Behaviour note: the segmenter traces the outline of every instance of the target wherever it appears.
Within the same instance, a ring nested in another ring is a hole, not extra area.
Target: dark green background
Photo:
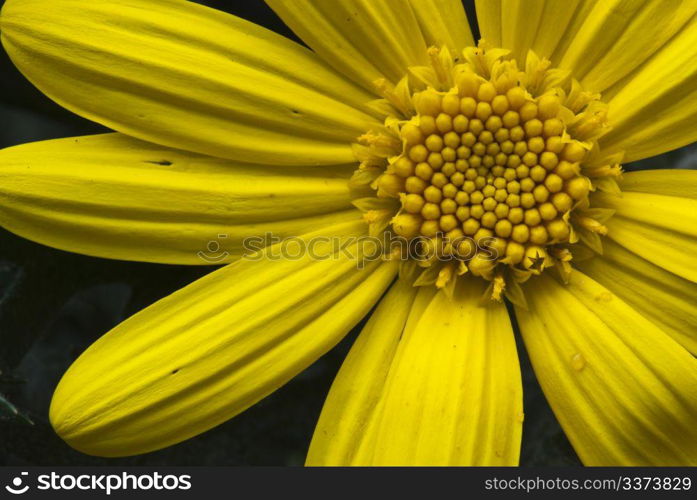
[[[0,229],[0,439],[0,465],[63,465],[67,464],[162,465],[301,465],[321,407],[332,380],[357,333],[360,325],[338,346],[280,390],[240,416],[194,439],[161,451],[142,456],[122,459],[103,459],[85,456],[72,450],[53,434],[46,417],[52,391],[64,370],[88,345],[123,319],[203,275],[212,269],[109,261],[62,252],[30,242]],[[30,85],[12,65],[4,52],[0,51],[0,147],[47,139],[104,132],[104,128],[65,111]],[[522,465],[578,465],[578,461],[545,401],[522,349],[526,415],[522,456]],[[199,2],[238,15],[295,39],[275,15],[259,0],[210,1]],[[687,168],[695,163],[695,147],[680,150],[641,163],[638,168]],[[467,4],[469,18],[474,19],[472,4]]]

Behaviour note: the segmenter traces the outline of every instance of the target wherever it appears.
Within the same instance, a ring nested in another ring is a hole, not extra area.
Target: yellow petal
[[[556,416],[579,456],[585,465],[697,465],[697,428],[694,424],[694,417],[697,413],[697,361],[683,348],[652,323],[603,287],[578,271],[573,271],[569,285],[561,285],[546,274],[528,282],[526,288],[529,310],[516,309],[521,331],[537,377]]]
[[[610,291],[651,321],[692,353],[697,356],[697,306],[694,299],[697,295],[697,285],[657,266],[618,245],[607,238],[603,243],[603,255],[576,263],[576,267]]]
[[[502,9],[501,0],[475,0],[476,14],[481,36],[484,39],[496,47],[502,47]]]
[[[299,37],[328,63],[347,77],[369,89],[374,90],[373,81],[383,77],[395,83],[405,76],[408,66],[428,64],[427,47],[415,16],[408,0],[375,1],[371,0],[334,0],[330,2],[323,0],[266,0],[266,2]]]
[[[144,0],[52,0],[49,8],[44,0],[9,0],[4,4],[0,18],[3,46],[23,74],[49,97],[74,112],[116,130],[151,142],[215,156],[256,163],[299,165],[347,163],[353,159],[350,143],[377,121],[357,109],[372,97],[328,68],[310,51],[265,29],[225,13],[182,0],[155,2]]]
[[[559,67],[570,70],[574,78],[578,79],[588,90],[601,92],[631,73],[659,49],[678,32],[689,28],[685,25],[697,11],[697,4],[692,0],[666,0],[656,1],[634,0],[605,0],[601,2],[587,2],[593,6],[589,10],[575,14],[576,19],[583,16],[577,31],[565,34],[565,42],[555,53],[554,61]]]
[[[583,5],[579,6],[580,0],[566,0],[561,2],[557,0],[476,0],[476,6],[478,19],[482,38],[497,46],[509,49],[518,60],[524,63],[529,48],[542,57],[551,58],[554,50],[563,38],[568,35],[569,26],[573,20],[584,13]]]
[[[694,125],[694,116],[697,111],[697,66],[694,62],[697,58],[697,14],[689,22],[640,66],[604,94],[604,98],[610,105],[608,118],[613,129],[601,139],[601,147],[609,153],[621,150],[626,150],[625,162],[629,162],[656,155],[697,141],[697,130]],[[689,1],[690,8],[697,9],[697,3]],[[661,6],[663,2],[653,2]]]
[[[355,217],[356,211],[351,209],[347,183],[354,167],[348,166],[327,169],[271,167],[222,160],[153,145],[117,133],[32,143],[0,151],[0,224],[16,234],[53,247],[100,257],[151,262],[206,265],[228,262],[244,253],[244,238],[256,237],[247,241],[247,251],[263,247],[263,237],[268,233],[280,238],[294,237],[335,220]]]
[[[460,54],[463,48],[474,45],[474,41],[470,30],[468,20],[462,2],[458,0],[409,0],[422,31],[427,45],[440,47],[446,44],[453,54]]]
[[[457,292],[454,302],[441,292],[434,294],[431,287],[421,287],[408,317],[399,308],[399,302],[410,304],[413,293],[397,286],[381,304],[349,355],[332,388],[316,430],[308,459],[309,464],[354,465],[514,465],[518,463],[522,423],[522,391],[517,354],[512,330],[505,308],[500,304],[487,309],[476,305],[484,290],[483,282],[472,280]]]
[[[584,19],[590,4],[581,0],[570,0],[561,2],[554,0],[544,0],[544,8],[540,15],[534,39],[529,48],[533,50],[538,56],[553,59],[553,55],[555,50],[564,39],[573,33],[573,25],[580,19]]]
[[[242,259],[210,274],[137,314],[105,335],[80,356],[66,373],[56,389],[50,409],[51,422],[60,436],[76,449],[92,455],[119,456],[143,453],[177,443],[213,427],[241,412],[285,383],[337,343],[372,307],[396,275],[397,264],[376,259],[359,268],[357,259],[333,248],[331,241],[315,244],[313,257],[307,251],[296,257],[302,245],[288,246],[283,254],[275,253],[280,247],[271,247],[263,260]],[[332,232],[346,240],[365,234],[365,225],[361,220],[332,227]],[[347,249],[355,251],[359,243],[353,242]],[[315,235],[306,235],[303,240],[308,244]]]
[[[693,199],[649,193],[642,193],[630,191],[625,191],[619,196],[602,192],[594,193],[593,200],[597,205],[614,209],[617,216],[634,220],[673,231],[695,236],[697,235],[697,200]],[[692,177],[697,179],[697,175]]]
[[[501,33],[502,40],[501,47],[510,48],[518,61],[524,62],[528,50],[534,44],[537,32],[546,30],[547,26],[543,24],[543,16],[546,5],[559,2],[546,2],[542,0],[523,1],[517,0],[502,0]],[[550,26],[557,26],[561,23],[555,23]]]
[[[352,463],[362,436],[380,400],[380,396],[414,300],[419,289],[406,280],[398,280],[382,300],[354,344],[331,388],[315,430],[306,461],[306,465],[348,465]],[[432,295],[421,294],[421,302],[430,302]],[[427,288],[435,292],[435,287]]]
[[[697,199],[697,171],[693,170],[669,169],[662,169],[660,170],[644,170],[624,173],[620,185],[622,191],[630,191],[686,198]]]
[[[545,19],[545,9],[548,5],[556,11],[562,12],[558,7],[559,2],[546,2],[542,0],[533,1],[503,0],[502,5],[502,47],[511,49],[514,55],[520,62],[524,62],[528,51],[535,43],[535,39],[538,32],[548,32],[548,27],[554,28],[559,26],[561,22],[546,24]],[[572,11],[573,5],[564,5],[565,9]]]
[[[617,213],[605,224],[608,228],[608,236],[621,245],[653,263],[691,281],[697,281],[697,263],[694,257],[697,253],[697,200],[663,195],[625,191],[621,197],[601,192],[593,193],[592,202],[595,206],[614,209]]]

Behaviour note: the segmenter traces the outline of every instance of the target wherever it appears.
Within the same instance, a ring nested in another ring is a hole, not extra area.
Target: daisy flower
[[[623,173],[621,165],[690,144],[697,136],[697,4],[693,1],[550,1],[482,0],[475,3],[482,39],[475,43],[459,0],[266,0],[273,10],[308,45],[308,49],[245,20],[182,0],[7,0],[0,15],[1,42],[19,70],[46,95],[73,112],[114,129],[115,133],[21,145],[0,152],[0,224],[14,233],[53,247],[105,258],[198,265],[208,242],[215,243],[217,270],[128,319],[89,347],[64,375],[53,398],[49,417],[59,436],[83,453],[106,456],[139,454],[177,443],[222,423],[263,398],[314,362],[376,306],[339,372],[321,413],[306,460],[311,465],[517,465],[524,416],[521,377],[511,319],[515,319],[543,392],[580,459],[587,465],[684,465],[697,463],[697,313],[695,306],[697,207],[697,173],[663,170]],[[288,246],[277,242],[244,259],[246,237],[265,234],[293,240]],[[388,243],[366,245],[367,235]]]

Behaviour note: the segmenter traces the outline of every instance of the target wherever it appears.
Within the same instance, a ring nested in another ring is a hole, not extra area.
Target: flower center
[[[484,273],[495,258],[505,263],[529,268],[540,265],[540,260],[546,257],[546,245],[570,241],[569,214],[574,205],[587,197],[590,186],[587,178],[580,175],[580,163],[586,152],[580,145],[563,141],[564,124],[560,118],[561,103],[559,97],[548,95],[527,101],[525,89],[518,85],[500,93],[490,81],[478,85],[474,74],[464,74],[457,91],[442,96],[432,89],[415,95],[416,116],[401,128],[400,135],[405,145],[403,153],[393,164],[393,172],[379,177],[378,188],[386,193],[394,193],[401,197],[404,210],[392,222],[395,233],[408,238],[419,236],[441,239],[444,255],[470,261],[470,271]]]
[[[583,239],[588,241],[607,231],[601,222],[612,215],[590,207],[589,192],[604,184],[621,173],[617,158],[602,158],[596,139],[608,130],[606,123],[607,106],[599,100],[599,96],[583,91],[577,81],[530,52],[523,72],[505,50],[488,48],[484,43],[464,50],[463,57],[452,58],[446,49],[430,49],[431,68],[410,68],[410,75],[393,88],[383,81],[376,83],[396,112],[385,121],[385,130],[361,136],[359,178],[370,178],[378,199],[399,200],[399,207],[386,226],[389,231],[408,240],[416,239],[433,250],[431,259],[421,265],[434,284],[444,286],[466,272],[497,282],[498,289],[491,292],[496,299],[512,277],[517,283],[556,264],[568,271],[572,245]],[[371,223],[385,222],[373,209],[365,217]],[[430,281],[422,275],[421,283]]]

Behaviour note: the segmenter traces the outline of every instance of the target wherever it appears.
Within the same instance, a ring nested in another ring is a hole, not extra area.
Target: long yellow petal
[[[697,414],[697,360],[656,326],[606,289],[576,270],[566,286],[545,275],[529,282],[525,292],[530,310],[516,309],[521,331],[537,377],[556,416],[582,461],[587,465],[697,465],[697,429],[694,419]]]
[[[372,97],[333,71],[308,50],[265,29],[230,15],[183,0],[154,1],[144,0],[52,0],[49,5],[43,0],[9,0],[4,4],[0,17],[3,46],[22,73],[49,97],[70,110],[113,129],[155,143],[219,157],[265,164],[311,165],[347,163],[353,160],[350,143],[377,121],[358,109]]]
[[[600,139],[601,147],[608,152],[626,150],[625,161],[629,162],[656,155],[697,141],[697,130],[694,125],[694,116],[697,111],[697,65],[693,63],[697,58],[697,14],[693,14],[689,22],[639,67],[607,91],[603,97],[610,105],[608,118],[613,129]],[[697,2],[687,1],[693,10],[697,8]]]
[[[475,0],[476,14],[481,37],[495,46],[502,47],[502,9],[501,0]]]
[[[555,49],[565,36],[569,36],[569,31],[574,21],[585,15],[585,5],[579,0],[558,1],[554,0],[476,0],[476,6],[478,19],[482,38],[495,45],[509,49],[520,63],[524,63],[528,50],[532,49],[541,57],[551,58]]]
[[[328,63],[347,77],[369,89],[374,90],[373,81],[384,77],[396,84],[405,74],[409,66],[428,64],[426,44],[417,20],[408,0],[377,1],[373,0],[334,0],[330,2],[322,0],[266,0],[266,2],[299,37]]]
[[[409,0],[420,26],[426,42],[430,46],[435,46],[439,47],[445,45],[455,54],[459,54],[465,47],[475,45],[464,8],[461,0]]]
[[[605,0],[601,2],[591,1],[592,9],[579,13],[584,16],[578,30],[572,35],[566,34],[567,42],[556,51],[554,61],[559,67],[570,70],[573,76],[580,81],[588,90],[602,92],[632,72],[681,30],[690,29],[687,23],[697,10],[697,4],[691,0],[665,0],[657,1],[635,0]]]
[[[697,199],[693,199],[638,192],[624,191],[621,197],[601,192],[593,193],[592,202],[595,206],[614,209],[616,214],[606,223],[608,230],[608,236],[621,245],[657,265],[693,282],[697,281],[697,263],[694,257],[697,253]]]
[[[313,466],[330,466],[350,465],[353,461],[362,437],[380,399],[382,390],[418,289],[405,280],[398,280],[384,297],[357,339],[334,381],[317,424],[305,464]],[[429,303],[432,296],[427,296]],[[423,303],[424,294],[420,296]]]
[[[420,290],[408,318],[398,307],[397,300],[410,303],[408,290],[396,288],[380,307],[350,353],[331,390],[314,436],[307,463],[318,465],[509,465],[518,464],[522,424],[522,389],[516,348],[509,319],[503,305],[483,309],[477,305],[483,289],[480,282],[473,281],[466,284],[453,301],[443,294],[424,288]]]
[[[228,262],[244,253],[244,238],[255,237],[247,242],[248,252],[266,245],[260,241],[268,234],[281,238],[296,236],[333,221],[353,217],[357,211],[351,209],[347,179],[351,176],[352,166],[334,167],[329,169],[269,167],[222,160],[153,145],[117,133],[32,143],[0,151],[0,224],[16,234],[53,247],[100,257],[151,262],[206,265]]]
[[[697,237],[697,200],[693,199],[649,193],[641,193],[630,191],[624,191],[621,196],[600,192],[594,194],[593,199],[600,206],[612,208],[618,216],[635,220],[644,223],[680,233]],[[697,174],[691,177],[697,180]]]
[[[620,81],[635,70],[669,41],[676,33],[689,28],[688,22],[697,10],[697,4],[690,0],[647,1],[643,0],[605,0],[601,2],[594,0],[477,0],[476,5],[482,37],[494,44],[511,50],[517,59],[524,62],[527,52],[530,48],[539,55],[550,59],[554,65],[566,69],[588,89],[595,91],[604,91]]]
[[[668,334],[693,354],[697,356],[697,305],[694,300],[697,295],[697,284],[693,283],[667,271],[617,244],[607,238],[603,243],[603,255],[576,263],[575,266],[617,296]]]
[[[669,169],[663,169],[659,170],[644,170],[624,173],[620,184],[622,191],[629,191],[662,195],[693,199],[697,199],[697,171],[693,170]]]
[[[501,11],[501,47],[510,48],[519,62],[524,62],[528,50],[534,43],[537,32],[546,30],[547,26],[543,24],[542,18],[546,4],[554,3],[541,0],[524,1],[516,0],[502,0]],[[559,22],[549,26],[559,26]],[[570,10],[573,6],[567,6]]]
[[[361,267],[357,258],[335,248],[331,242],[313,244],[313,252],[299,252],[303,246],[299,243],[278,254],[279,247],[270,248],[263,260],[240,260],[201,279],[139,313],[109,332],[84,352],[66,373],[56,389],[50,409],[51,422],[58,433],[68,444],[85,453],[106,456],[121,456],[143,453],[177,443],[213,427],[241,412],[285,383],[337,343],[372,307],[396,275],[397,264],[376,259],[368,261]],[[332,227],[332,233],[347,239],[365,234],[365,224],[361,220]],[[346,248],[358,256],[369,256],[370,249],[356,253],[361,244],[355,241]],[[306,235],[304,240],[308,245],[314,235]]]

